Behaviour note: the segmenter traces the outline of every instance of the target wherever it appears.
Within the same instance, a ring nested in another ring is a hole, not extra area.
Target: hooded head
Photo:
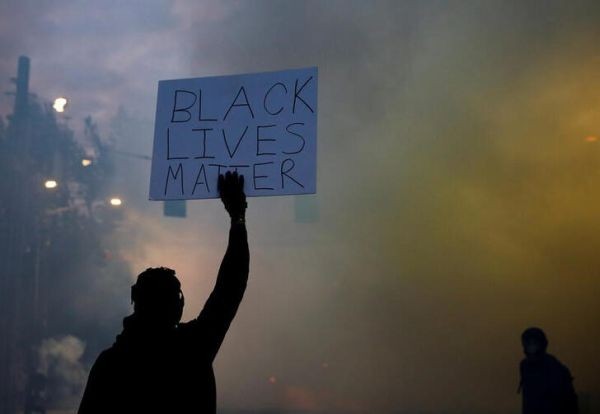
[[[139,274],[136,282],[131,289],[131,299],[134,306],[134,313],[138,319],[148,324],[158,327],[175,327],[179,322],[183,313],[184,299],[180,282],[176,276],[174,270],[163,267],[157,268],[149,268]]]
[[[536,357],[545,354],[548,345],[548,341],[544,332],[542,329],[535,327],[528,328],[522,333],[521,338],[522,343],[524,352],[527,357]]]

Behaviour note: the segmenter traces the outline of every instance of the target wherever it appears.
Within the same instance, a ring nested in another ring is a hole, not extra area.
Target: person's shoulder
[[[549,354],[546,354],[545,363],[546,361],[547,366],[551,367],[552,370],[566,376],[570,378],[571,376],[570,369],[569,371],[568,367],[564,364],[557,358],[553,355]]]
[[[544,363],[555,367],[564,367],[564,365],[558,359],[558,358],[551,354],[545,354],[544,357]]]
[[[113,365],[118,358],[118,351],[112,346],[101,351],[93,365],[93,368],[99,369]]]

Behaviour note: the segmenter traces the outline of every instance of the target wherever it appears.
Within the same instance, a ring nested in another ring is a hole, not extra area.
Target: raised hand
[[[247,207],[246,196],[244,192],[244,176],[237,173],[228,171],[225,175],[220,174],[218,178],[218,191],[225,208],[233,221],[244,221],[245,217],[245,212]]]

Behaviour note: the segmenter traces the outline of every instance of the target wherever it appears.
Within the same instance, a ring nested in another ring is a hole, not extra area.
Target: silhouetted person
[[[539,328],[531,327],[523,332],[521,338],[524,351],[526,357],[520,362],[520,384],[519,389],[522,393],[522,414],[578,414],[577,396],[572,384],[573,379],[568,368],[552,355],[546,352],[548,341],[543,331]]]
[[[215,287],[198,317],[186,323],[179,323],[184,308],[184,298],[175,271],[167,268],[149,268],[140,274],[131,290],[131,298],[134,305],[134,313],[123,320],[124,329],[111,347],[100,354],[90,372],[86,388],[79,409],[79,414],[100,413],[216,413],[216,387],[212,364],[243,297],[249,272],[249,254],[245,224],[246,199],[243,190],[243,176],[228,173],[219,177],[218,186],[222,201],[231,218],[228,246],[219,270]]]

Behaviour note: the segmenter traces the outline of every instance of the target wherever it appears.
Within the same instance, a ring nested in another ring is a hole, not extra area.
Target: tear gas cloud
[[[597,2],[439,1],[207,2],[153,0],[128,2],[3,2],[0,6],[0,72],[4,81],[13,74],[18,54],[32,57],[32,90],[49,100],[65,95],[74,129],[86,114],[93,115],[106,135],[117,112],[127,113],[127,133],[117,137],[117,149],[150,155],[157,80],[319,66],[318,221],[299,223],[293,197],[249,199],[248,219],[251,251],[251,275],[245,298],[215,364],[220,404],[225,409],[295,409],[310,412],[371,412],[502,413],[519,411],[518,376],[521,331],[530,324],[545,327],[551,350],[571,368],[579,393],[598,401],[599,346],[600,236],[599,204],[600,152],[600,132],[600,57],[598,49],[600,6]],[[227,217],[217,200],[190,202],[186,220],[162,218],[162,205],[147,201],[149,162],[123,159],[114,184],[125,195],[126,217],[113,239],[115,250],[129,262],[131,272],[113,284],[124,287],[145,267],[163,265],[177,269],[186,297],[185,320],[199,311],[211,288],[225,247]],[[127,310],[127,288],[113,292],[118,309]],[[116,324],[104,328],[102,339],[106,347],[120,328]],[[0,99],[0,109],[7,114],[12,101],[6,96]],[[92,299],[85,314],[102,312]],[[86,364],[96,356],[85,354]]]

